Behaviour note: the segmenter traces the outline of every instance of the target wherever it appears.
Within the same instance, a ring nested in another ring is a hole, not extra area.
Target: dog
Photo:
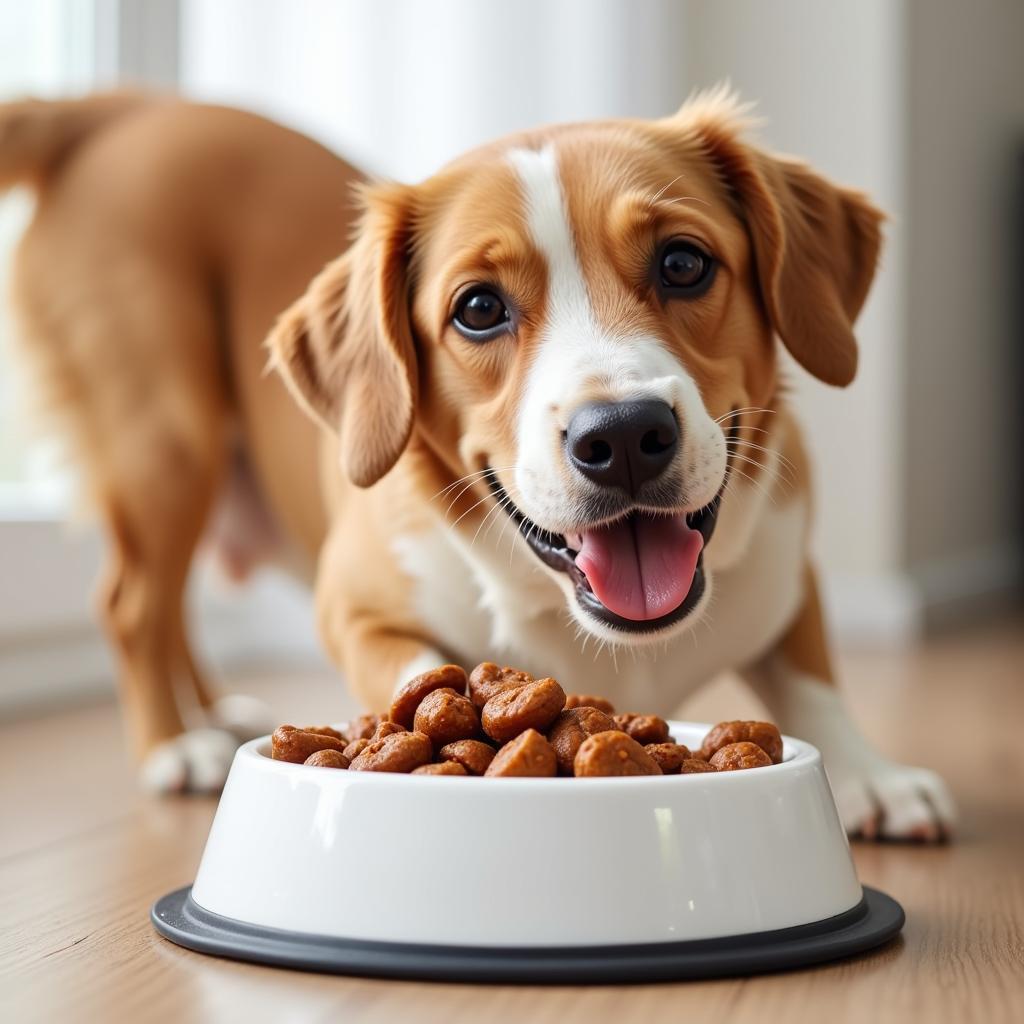
[[[0,108],[0,184],[34,179],[39,206],[16,259],[14,290],[27,345],[50,405],[69,425],[112,548],[99,605],[121,662],[121,689],[146,780],[157,789],[220,786],[234,748],[229,721],[193,662],[182,618],[182,591],[195,548],[210,525],[235,576],[271,556],[314,578],[318,623],[326,650],[368,709],[385,709],[397,684],[439,663],[502,660],[631,707],[668,714],[700,685],[728,669],[742,674],[782,729],[821,747],[844,825],[854,835],[935,840],[949,833],[955,807],[937,775],[886,760],[866,743],[841,707],[807,541],[812,516],[807,457],[779,375],[779,342],[805,370],[831,386],[849,385],[858,365],[853,326],[875,275],[883,217],[866,198],[749,142],[745,109],[724,91],[698,94],[670,118],[545,127],[477,148],[417,186],[373,181],[303,137],[248,114],[168,100],[119,95]],[[173,696],[183,681],[209,715],[210,729],[186,731]]]

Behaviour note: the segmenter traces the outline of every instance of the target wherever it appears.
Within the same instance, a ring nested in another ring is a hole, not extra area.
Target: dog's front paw
[[[147,791],[161,794],[178,793],[212,794],[221,791],[239,743],[237,736],[225,729],[201,728],[185,732],[155,747],[143,760],[140,771],[140,782]]]
[[[234,735],[239,744],[272,733],[276,724],[269,706],[256,698],[239,694],[229,694],[216,699],[207,712],[208,723],[214,728],[226,731]]]
[[[955,805],[943,780],[931,770],[905,766],[888,761],[871,751],[866,750],[856,759],[843,758],[837,763],[826,763],[841,820],[850,836],[868,839],[889,839],[935,842],[948,838],[955,821]]]

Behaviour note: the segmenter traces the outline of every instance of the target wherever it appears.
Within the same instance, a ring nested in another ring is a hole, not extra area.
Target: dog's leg
[[[217,728],[186,729],[176,701],[183,689],[191,691],[200,705],[214,701],[192,659],[183,619],[183,595],[193,553],[203,528],[224,461],[219,445],[211,443],[202,451],[154,428],[147,438],[144,451],[120,464],[125,468],[114,489],[109,480],[101,501],[110,537],[111,549],[106,577],[100,589],[100,611],[120,660],[120,685],[127,722],[141,765],[141,778],[146,787],[158,791],[216,791],[222,786],[238,741],[230,731]]]
[[[378,713],[388,710],[396,689],[413,676],[443,664],[449,660],[404,603],[411,586],[390,558],[372,558],[372,569],[360,561],[363,551],[353,551],[353,529],[342,518],[332,527],[320,554],[315,595],[319,633],[329,658],[344,672],[350,689],[367,710]]]
[[[948,834],[956,815],[953,802],[942,779],[929,770],[909,767],[887,760],[868,744],[844,710],[836,685],[826,642],[824,625],[813,569],[806,568],[806,598],[802,610],[773,651],[743,673],[784,733],[807,739],[821,750],[843,823],[850,834],[870,838],[938,840]]]
[[[192,659],[183,618],[183,595],[192,557],[224,474],[230,410],[217,335],[207,292],[201,284],[133,255],[129,259],[96,264],[84,294],[117,297],[87,306],[70,302],[58,307],[61,317],[40,314],[54,306],[32,273],[35,290],[29,297],[32,347],[41,362],[44,387],[58,405],[83,472],[83,482],[105,528],[109,544],[108,560],[98,594],[99,613],[118,658],[118,677],[128,735],[140,763],[143,784],[160,791],[212,791],[221,786],[238,741],[223,729],[186,730],[177,698],[199,707],[214,700]],[[36,257],[53,257],[52,249],[44,245]]]

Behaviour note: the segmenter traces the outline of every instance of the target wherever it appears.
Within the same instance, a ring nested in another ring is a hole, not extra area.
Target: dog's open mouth
[[[514,521],[529,546],[548,567],[567,574],[574,582],[578,604],[591,616],[605,624],[624,631],[654,632],[680,621],[697,605],[704,593],[703,549],[713,534],[721,501],[722,490],[709,504],[694,512],[676,515],[635,510],[613,522],[575,534],[561,535],[540,529],[515,506],[492,470],[486,475],[492,492]]]

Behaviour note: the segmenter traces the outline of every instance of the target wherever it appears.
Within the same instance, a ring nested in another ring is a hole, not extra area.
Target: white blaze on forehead
[[[724,456],[713,457],[710,451],[721,443],[722,435],[706,412],[695,383],[663,341],[646,332],[612,331],[601,325],[592,306],[583,269],[579,261],[554,147],[549,145],[539,150],[512,149],[507,156],[519,179],[527,228],[532,242],[547,264],[546,318],[536,355],[528,375],[520,406],[516,484],[527,515],[548,529],[562,532],[571,521],[571,507],[577,503],[583,483],[566,463],[561,437],[573,412],[585,401],[659,398],[674,408],[688,442],[683,447],[683,469],[689,491],[700,505],[714,497],[718,484],[706,494],[713,477],[724,471]]]
[[[523,191],[527,224],[533,243],[545,258],[548,268],[548,334],[564,331],[597,335],[599,331],[592,309],[582,269],[578,261],[567,210],[562,191],[555,151],[551,145],[539,150],[515,149],[509,153],[509,159],[518,174]]]

